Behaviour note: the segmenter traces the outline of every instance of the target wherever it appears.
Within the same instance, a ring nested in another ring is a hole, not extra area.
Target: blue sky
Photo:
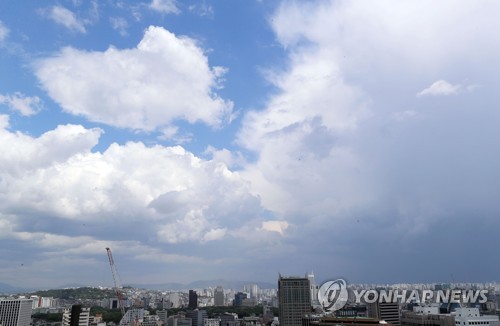
[[[500,22],[498,2],[358,1],[180,1],[169,0],[119,1],[58,1],[0,2],[0,281],[18,286],[60,286],[66,284],[110,285],[112,281],[104,247],[111,247],[123,282],[145,284],[215,279],[276,282],[278,275],[299,275],[313,269],[319,281],[342,277],[352,282],[394,283],[427,282],[496,282],[500,265],[495,259],[500,209],[497,198],[500,189],[499,106],[500,42],[494,36]]]

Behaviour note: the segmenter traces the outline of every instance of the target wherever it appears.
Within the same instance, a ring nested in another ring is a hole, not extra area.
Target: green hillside
[[[82,288],[60,289],[55,289],[40,291],[38,291],[32,294],[45,297],[51,297],[63,299],[97,299],[112,298],[117,296],[114,291],[110,289],[102,289],[90,287],[80,287]]]

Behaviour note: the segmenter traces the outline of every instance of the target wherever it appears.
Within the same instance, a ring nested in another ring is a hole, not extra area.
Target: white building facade
[[[0,299],[0,324],[3,326],[30,326],[33,300],[29,299]]]
[[[455,311],[455,325],[458,326],[500,326],[499,316],[485,315],[481,316],[478,308],[457,308]]]

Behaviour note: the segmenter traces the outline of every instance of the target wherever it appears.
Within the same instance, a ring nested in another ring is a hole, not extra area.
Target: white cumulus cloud
[[[176,14],[180,12],[180,11],[177,6],[175,0],[152,0],[149,6],[151,9],[159,12],[167,14],[172,13]]]
[[[12,94],[8,94],[4,95],[0,94],[0,104],[5,104],[13,110],[18,111],[21,115],[25,116],[29,116],[33,115],[37,113],[41,110],[42,106],[42,102],[40,98],[36,96],[30,97],[23,94],[19,92]]]
[[[445,80],[438,80],[430,85],[430,86],[417,93],[416,97],[433,96],[445,96],[456,95],[460,93],[473,91],[479,85],[474,85],[464,86],[460,84],[454,84],[456,85],[450,83]]]
[[[47,16],[56,23],[65,27],[73,31],[82,33],[86,33],[85,25],[83,21],[77,18],[74,12],[64,7],[56,5],[46,11]]]
[[[417,94],[417,97],[428,96],[441,96],[456,95],[459,93],[462,86],[457,84],[458,85],[453,85],[448,82],[444,80],[438,80],[431,85],[427,88],[424,89]]]
[[[150,131],[171,125],[175,119],[183,119],[191,123],[200,122],[216,127],[224,123],[232,111],[232,102],[221,98],[214,92],[220,85],[221,67],[210,67],[206,56],[194,40],[187,37],[179,37],[160,27],[148,27],[143,38],[136,48],[122,50],[111,47],[103,52],[93,52],[83,51],[69,47],[63,49],[54,56],[40,60],[36,65],[36,75],[50,96],[68,113],[83,116],[90,120],[104,123],[118,127]]]
[[[190,241],[207,242],[224,238],[247,223],[260,219],[260,202],[258,198],[250,194],[248,185],[238,174],[229,170],[223,163],[202,160],[180,147],[146,147],[143,143],[113,144],[104,153],[92,152],[92,148],[97,144],[102,131],[98,129],[87,129],[77,125],[60,126],[36,138],[20,133],[9,132],[6,120],[0,132],[0,149],[2,153],[0,160],[0,209],[6,214],[10,213],[27,218],[40,215],[65,220],[69,223],[100,223],[106,228],[120,222],[127,226],[137,218],[152,225],[158,242],[175,243]]]

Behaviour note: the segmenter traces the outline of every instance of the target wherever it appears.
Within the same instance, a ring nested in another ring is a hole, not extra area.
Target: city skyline
[[[111,247],[122,284],[188,283],[197,280],[222,279],[274,283],[279,274],[298,275],[313,270],[318,283],[342,277],[352,283],[414,283],[499,282],[500,265],[495,248],[500,222],[500,204],[496,197],[500,186],[499,111],[500,42],[493,35],[500,27],[500,2],[440,1],[272,1],[250,0],[235,4],[229,0],[152,0],[132,1],[30,0],[0,2],[0,270],[0,282],[18,287],[113,284],[105,248]]]
[[[177,283],[147,284],[125,284],[122,288],[123,290],[132,289],[151,291],[183,292],[187,294],[191,291],[206,290],[213,290],[215,294],[220,286],[225,292],[230,291],[243,293],[250,295],[249,286],[256,286],[258,290],[278,290],[278,281],[274,283],[262,282],[229,281],[220,280],[207,280],[205,281],[197,281],[185,284]],[[357,296],[363,296],[368,293],[366,290],[380,289],[391,289],[397,291],[400,289],[411,291],[431,291],[456,289],[467,290],[475,289],[500,291],[500,283],[492,282],[454,282],[443,283],[439,282],[423,283],[353,283],[347,282],[347,288],[356,291]],[[41,286],[30,288],[20,288],[12,287],[4,283],[0,283],[0,292],[6,295],[13,294],[34,293],[39,291],[64,290],[85,289],[92,288],[102,290],[115,290],[114,286],[110,284],[103,284],[95,286],[80,284],[69,284],[52,288],[48,288]],[[318,297],[317,289],[311,288],[311,301]],[[334,280],[326,280],[319,282],[314,282],[313,284],[317,287]],[[281,277],[301,278],[301,275],[282,275]],[[221,281],[226,285],[221,286]]]

